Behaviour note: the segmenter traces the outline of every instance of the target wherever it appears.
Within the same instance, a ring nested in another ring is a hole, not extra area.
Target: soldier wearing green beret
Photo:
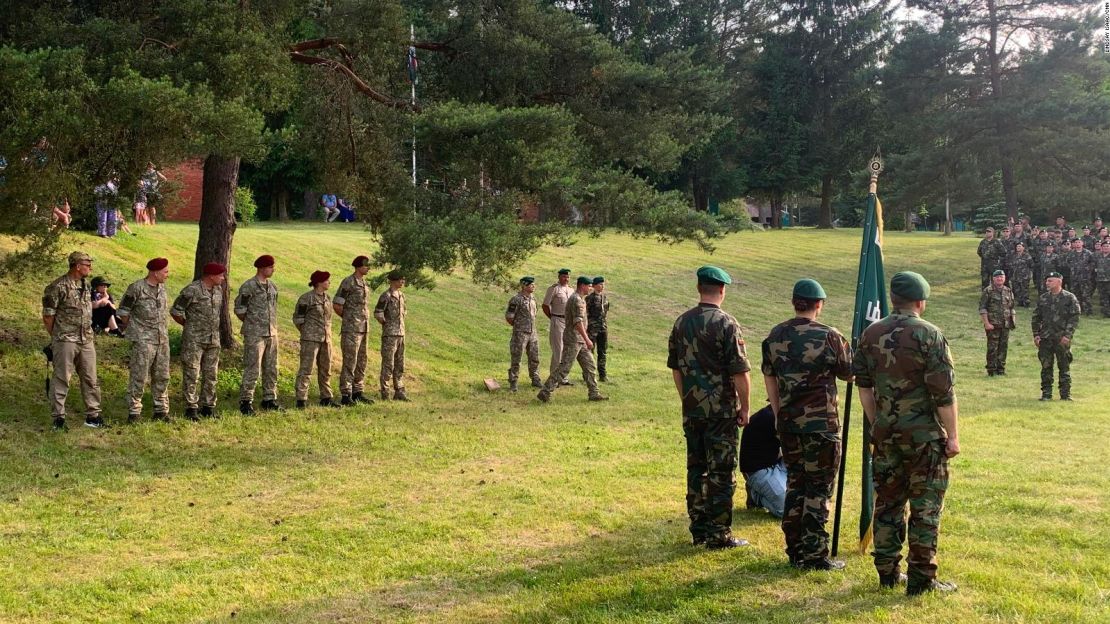
[[[693,543],[711,549],[732,548],[748,545],[747,541],[733,536],[731,529],[739,436],[739,427],[748,423],[750,404],[750,366],[746,354],[741,330],[735,319],[720,308],[732,278],[720,268],[705,265],[697,270],[699,304],[678,317],[668,340],[668,368],[672,369],[672,376],[681,402],[683,427],[687,451],[687,490],[686,501]]]
[[[1095,274],[1099,296],[1101,310],[1103,318],[1110,318],[1110,241],[1101,243],[1101,247],[1098,247],[1099,252],[1095,259]]]
[[[592,281],[592,291],[585,298],[588,322],[587,332],[594,344],[596,356],[599,382],[607,382],[607,348],[608,344],[607,315],[609,308],[608,296],[605,292],[606,285],[604,276],[595,276]]]
[[[1047,289],[1039,298],[1032,317],[1032,329],[1035,343],[1038,348],[1038,358],[1041,364],[1041,401],[1047,401],[1052,399],[1053,371],[1054,361],[1059,370],[1059,391],[1061,400],[1071,400],[1070,390],[1071,386],[1070,366],[1072,359],[1070,348],[1072,337],[1078,325],[1081,308],[1078,300],[1073,293],[1062,288],[1063,279],[1059,272],[1048,273],[1045,281]]]
[[[591,402],[608,400],[607,396],[600,394],[597,384],[595,363],[591,351],[593,344],[587,332],[588,323],[584,298],[591,288],[591,278],[583,276],[577,278],[575,291],[568,300],[565,308],[566,322],[563,334],[562,358],[557,369],[551,373],[536,398],[544,402],[549,401],[552,393],[561,385],[566,385],[561,381],[567,378],[575,360],[580,364],[584,381],[588,389],[588,398]]]
[[[853,368],[862,403],[869,422],[874,449],[873,478],[875,496],[873,557],[882,587],[893,588],[900,580],[900,565],[903,540],[909,538],[907,595],[955,590],[955,584],[938,581],[936,553],[941,512],[948,483],[948,460],[959,453],[957,400],[954,391],[954,371],[946,339],[940,329],[921,318],[931,290],[927,281],[916,272],[899,272],[890,283],[891,314],[869,326],[860,337],[854,357]],[[906,520],[907,501],[910,507],[908,527]]]
[[[813,279],[801,279],[795,285],[791,296],[795,317],[776,326],[762,343],[762,371],[769,399],[776,416],[777,430],[787,471],[787,485],[782,526],[790,564],[802,569],[827,571],[844,569],[844,561],[829,559],[829,535],[825,528],[828,519],[829,505],[840,457],[840,429],[836,379],[851,381],[852,356],[848,342],[836,328],[817,322],[827,297],[821,285]]]
[[[85,425],[94,428],[102,427],[104,423],[100,415],[100,389],[97,377],[96,351],[92,325],[92,292],[85,280],[91,272],[93,259],[86,253],[77,251],[68,256],[68,272],[46,285],[42,300],[42,317],[45,329],[50,336],[52,374],[48,393],[50,398],[54,429],[66,429],[65,404],[72,375],[76,372],[80,378],[82,396],[85,406]]]
[[[1009,333],[1015,326],[1015,296],[1009,287],[1005,285],[1006,275],[1002,270],[996,270],[992,276],[992,283],[982,291],[979,303],[979,312],[987,338],[986,368],[988,376],[1005,375]]]
[[[389,289],[380,296],[374,311],[375,318],[382,325],[381,354],[381,370],[379,380],[381,400],[389,400],[389,387],[392,380],[394,401],[409,401],[404,385],[405,343],[406,330],[405,319],[407,312],[405,297],[402,290],[405,285],[405,277],[399,270],[393,270],[387,276],[390,284]]]
[[[535,290],[534,276],[525,276],[520,281],[520,291],[510,299],[505,314],[505,320],[512,328],[510,343],[510,364],[508,375],[511,391],[516,393],[521,356],[527,354],[529,374],[533,387],[543,387],[538,373],[539,363],[538,334],[536,330],[536,303],[533,294]]]

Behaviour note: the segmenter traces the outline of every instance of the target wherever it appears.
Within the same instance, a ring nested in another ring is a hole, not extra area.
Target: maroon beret
[[[267,254],[258,257],[254,263],[254,267],[259,268],[263,268],[272,266],[275,264],[275,260],[273,256]]]
[[[203,275],[220,275],[226,273],[226,267],[220,263],[211,262],[204,265],[203,270]]]
[[[317,284],[321,283],[330,279],[330,273],[325,271],[321,271],[317,270],[312,273],[310,279],[310,285],[313,286]]]
[[[163,269],[167,267],[169,263],[169,260],[165,258],[153,258],[146,264],[146,268],[151,271],[158,271]]]
[[[352,266],[356,268],[369,265],[370,261],[368,257],[363,255],[358,255],[352,262]]]

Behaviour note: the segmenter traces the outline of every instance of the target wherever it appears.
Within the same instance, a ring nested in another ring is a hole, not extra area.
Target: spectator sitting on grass
[[[119,329],[115,301],[107,290],[111,283],[99,276],[92,280],[93,291],[91,295],[92,303],[92,326],[94,333],[106,332],[122,339],[123,335]]]
[[[338,199],[338,217],[340,221],[350,223],[355,221],[355,215],[354,210],[345,199]]]
[[[331,222],[340,216],[340,211],[337,205],[337,195],[326,193],[320,196],[320,204],[324,212],[324,217],[326,222]]]

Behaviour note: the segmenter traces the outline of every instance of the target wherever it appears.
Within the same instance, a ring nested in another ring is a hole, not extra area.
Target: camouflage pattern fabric
[[[1094,257],[1088,249],[1073,251],[1067,257],[1069,272],[1069,278],[1064,287],[1074,294],[1078,300],[1081,308],[1087,314],[1093,314],[1091,302],[1094,279]]]
[[[73,280],[66,273],[50,283],[44,290],[42,301],[42,316],[54,316],[54,322],[51,338],[54,343],[65,342],[82,344],[93,341],[91,296],[92,290],[84,279]]]
[[[597,384],[597,369],[591,352],[585,348],[585,341],[578,332],[577,328],[586,328],[587,322],[585,301],[576,291],[568,300],[565,307],[565,318],[566,324],[562,338],[562,350],[560,363],[544,383],[542,393],[550,396],[568,376],[573,365],[577,361],[582,371],[582,375],[590,397],[601,396]]]
[[[327,293],[317,293],[312,289],[299,297],[294,309],[293,322],[300,332],[300,340],[318,342],[332,342],[332,302]]]
[[[332,345],[332,301],[326,293],[317,293],[313,289],[301,295],[295,305],[293,322],[300,332],[300,346],[298,371],[295,381],[295,398],[302,401],[307,400],[311,372],[314,365],[317,369],[317,378],[321,399],[331,399],[333,395],[330,385]]]
[[[381,355],[382,359],[380,377],[380,391],[384,399],[391,382],[395,392],[404,392],[405,336],[383,335],[381,341]]]
[[[840,449],[839,432],[784,433],[780,430],[779,436],[784,464],[787,470],[787,485],[782,525],[786,546],[786,553],[791,560],[801,562],[822,560],[829,556],[829,535],[826,529],[833,487],[839,465]]]
[[[363,277],[355,273],[344,278],[336,292],[333,300],[334,304],[343,306],[341,333],[367,333],[369,328],[369,299],[370,289]]]
[[[150,284],[144,278],[128,286],[117,311],[118,316],[122,319],[129,319],[124,335],[132,342],[130,356],[128,393],[129,415],[136,416],[142,413],[142,401],[148,377],[151,384],[154,413],[164,413],[169,411],[168,388],[170,361],[167,321],[168,309],[167,295],[164,284]]]
[[[687,486],[686,503],[690,524],[689,529],[695,541],[717,541],[727,539],[731,534],[733,506],[733,497],[736,487],[736,470],[738,458],[739,428],[734,416],[729,418],[710,418],[690,417],[683,415],[683,429],[687,450]]]
[[[133,342],[144,342],[159,344],[168,342],[168,301],[164,284],[150,284],[144,278],[129,285],[117,309],[117,315],[122,319],[130,319],[125,331],[126,337]]]
[[[98,382],[95,344],[92,325],[91,288],[84,279],[73,280],[66,274],[49,283],[44,290],[42,301],[42,315],[55,318],[51,336],[51,345],[54,353],[50,389],[52,417],[65,417],[65,403],[68,395],[70,379],[74,373],[78,374],[87,418],[100,415],[100,388]]]
[[[186,408],[216,407],[216,387],[221,352],[219,330],[220,316],[223,305],[223,289],[220,285],[210,289],[205,286],[202,280],[196,280],[188,285],[180,292],[171,309],[171,314],[185,319],[182,335],[181,354],[183,385],[183,397]]]
[[[839,331],[821,323],[803,318],[793,318],[774,327],[762,344],[762,374],[776,379],[782,405],[776,417],[778,432],[807,433],[839,431],[837,378],[847,381],[851,379],[852,355],[848,343]]]
[[[1100,254],[1095,258],[1094,269],[1099,297],[1101,311],[1104,318],[1110,318],[1110,254]]]
[[[1043,397],[1051,397],[1053,384],[1053,368],[1054,362],[1059,371],[1059,387],[1062,398],[1070,396],[1071,381],[1070,368],[1072,357],[1069,345],[1060,344],[1062,338],[1071,339],[1077,327],[1081,310],[1079,302],[1074,295],[1066,290],[1054,295],[1050,292],[1043,293],[1038,301],[1032,317],[1032,329],[1034,337],[1039,337],[1038,356],[1041,366],[1041,389]]]
[[[1041,277],[1037,282],[1036,286],[1039,293],[1043,294],[1047,288],[1044,282],[1045,276],[1052,272],[1059,272],[1062,263],[1060,257],[1056,252],[1050,253],[1045,252],[1039,261],[1039,265]]]
[[[1034,287],[1039,291],[1041,287],[1040,284],[1043,280],[1042,265],[1042,261],[1045,254],[1047,245],[1053,241],[1047,236],[1043,239],[1039,237],[1033,240],[1027,250],[1032,258],[1032,271],[1034,283]]]
[[[315,364],[317,371],[317,379],[320,399],[333,399],[333,392],[330,385],[332,346],[331,342],[314,341],[301,339],[299,367],[295,383],[295,399],[302,401],[307,401],[312,368]]]
[[[339,381],[340,393],[345,396],[349,396],[353,393],[360,393],[364,391],[368,353],[368,333],[342,332],[341,338],[342,363]]]
[[[276,303],[278,296],[278,289],[273,280],[268,280],[264,283],[255,276],[244,282],[240,287],[234,302],[234,310],[237,315],[243,315],[242,334],[244,338],[277,337],[277,314]]]
[[[383,323],[383,336],[406,336],[405,319],[407,312],[404,293],[400,290],[386,290],[379,298],[375,307],[374,316]]]
[[[996,239],[988,240],[984,239],[980,241],[977,252],[981,260],[981,276],[984,288],[990,282],[990,278],[993,271],[1003,268],[1004,261],[1007,254],[1007,249],[1003,241]]]
[[[592,292],[586,296],[585,301],[587,312],[587,332],[590,338],[594,343],[594,350],[599,377],[603,380],[607,378],[607,349],[608,345],[607,318],[609,307],[608,294],[604,291],[600,293]]]
[[[217,400],[216,390],[221,352],[220,344],[210,345],[202,345],[197,342],[183,340],[181,346],[181,353],[183,388],[183,400],[187,408],[210,407],[215,407]]]
[[[1032,278],[1033,260],[1029,253],[1025,252],[1019,255],[1015,253],[1009,260],[1010,270],[1007,274],[1010,287],[1013,292],[1016,305],[1028,306],[1030,302],[1029,295],[1029,283]]]
[[[536,316],[536,303],[534,297],[528,293],[517,293],[509,302],[504,316],[513,323],[509,346],[510,354],[510,366],[508,372],[508,379],[511,385],[518,382],[520,362],[523,355],[527,353],[529,376],[533,382],[539,382],[538,370],[540,362],[539,358],[538,337],[535,324]]]
[[[986,314],[988,322],[995,328],[986,332],[987,344],[986,367],[987,372],[991,374],[1004,373],[1007,358],[1009,331],[1015,327],[1014,316],[1015,295],[1007,286],[996,287],[992,284],[982,291],[979,306],[979,314]]]

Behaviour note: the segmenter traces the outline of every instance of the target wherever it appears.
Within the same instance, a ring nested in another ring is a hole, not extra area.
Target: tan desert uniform
[[[216,387],[221,349],[219,326],[223,300],[223,288],[220,284],[208,289],[203,280],[195,280],[184,288],[175,300],[171,310],[171,315],[185,320],[182,332],[181,355],[183,374],[183,397],[187,408],[195,409],[199,406],[216,407]],[[198,379],[200,384],[200,391],[198,396]]]
[[[122,319],[129,319],[124,335],[131,341],[130,372],[128,391],[128,416],[138,416],[142,411],[142,400],[148,376],[151,384],[154,414],[165,414],[169,412],[168,389],[170,365],[170,354],[167,325],[168,311],[167,295],[164,284],[151,284],[144,278],[129,285],[121,301],[117,314]]]
[[[326,292],[317,294],[313,289],[298,298],[292,322],[300,330],[300,363],[295,383],[296,401],[307,401],[311,370],[314,364],[317,368],[317,377],[321,400],[333,398],[333,393],[330,384],[330,370],[332,350],[332,301]]]
[[[334,304],[343,306],[341,334],[342,365],[339,382],[340,395],[347,396],[364,391],[367,360],[369,320],[368,301],[370,289],[364,278],[354,273],[343,279],[333,299]]]
[[[549,287],[544,295],[543,305],[549,306],[551,314],[549,321],[549,343],[551,350],[551,358],[549,368],[549,374],[554,374],[562,359],[564,329],[566,328],[565,318],[566,304],[570,297],[575,293],[575,289],[569,285],[564,286],[556,282]]]
[[[391,379],[395,393],[404,394],[405,318],[406,312],[405,297],[402,291],[390,289],[381,294],[375,308],[375,318],[384,322],[381,345],[381,357],[380,390],[384,399],[386,397]]]
[[[44,290],[42,316],[55,318],[50,342],[53,352],[53,372],[50,387],[52,414],[54,418],[65,418],[65,403],[69,389],[69,382],[75,371],[79,376],[86,417],[97,417],[100,413],[100,390],[97,379],[95,342],[91,324],[91,289],[83,279],[73,280],[66,274],[51,282]]]
[[[244,282],[238,291],[234,306],[236,315],[243,315],[242,333],[244,345],[243,375],[240,396],[240,402],[253,402],[254,390],[261,370],[263,389],[262,401],[277,401],[278,338],[276,302],[278,290],[272,279],[263,284],[256,275]]]

